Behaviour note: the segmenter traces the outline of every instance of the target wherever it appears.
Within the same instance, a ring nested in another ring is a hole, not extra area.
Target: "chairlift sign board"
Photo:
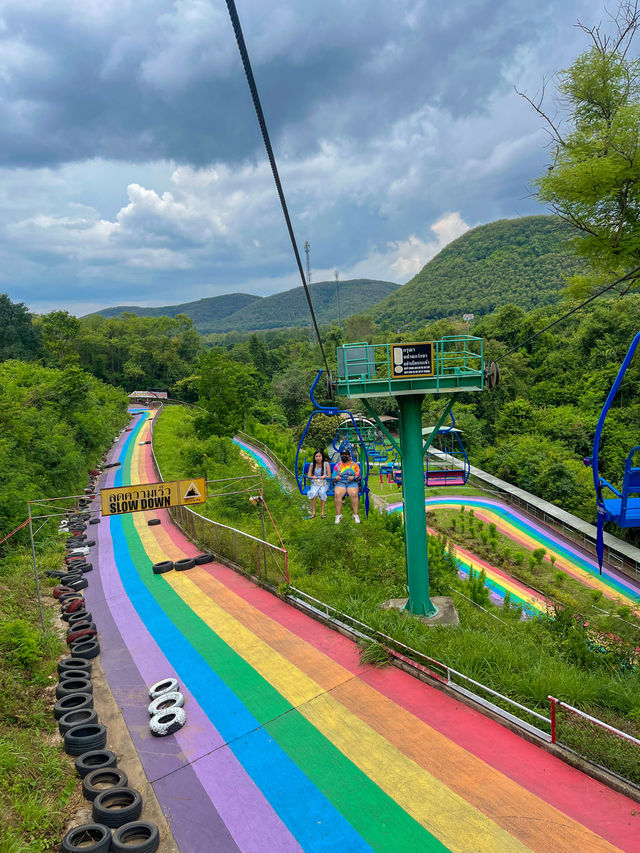
[[[206,501],[206,481],[204,477],[175,481],[132,485],[113,488],[101,489],[101,507],[103,516],[107,516],[132,512],[145,511],[184,505],[198,504]]]
[[[416,343],[396,344],[391,344],[391,379],[430,377],[434,375],[433,342],[417,342]]]

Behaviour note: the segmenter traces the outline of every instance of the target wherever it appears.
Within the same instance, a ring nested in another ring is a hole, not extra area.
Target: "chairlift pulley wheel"
[[[488,390],[492,390],[497,387],[499,383],[500,373],[498,362],[493,361],[486,365],[485,364],[484,375],[485,384]]]

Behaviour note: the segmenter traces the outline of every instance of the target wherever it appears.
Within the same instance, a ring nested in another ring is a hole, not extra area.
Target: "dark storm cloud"
[[[108,304],[167,304],[235,290],[265,294],[297,285],[297,273],[223,0],[5,0],[0,9],[0,290],[40,311],[62,306],[81,314]],[[538,1],[523,0],[322,0],[237,0],[299,243],[311,240],[314,281],[340,274],[407,281],[430,257],[467,228],[499,218],[545,212],[531,197],[530,181],[542,171],[548,155],[538,116],[513,92],[513,83],[535,95],[544,75],[570,64],[586,41],[574,25],[578,16],[593,24],[603,15],[599,0]]]
[[[257,148],[259,137],[224,2],[122,3],[8,2],[3,6],[4,32],[0,32],[3,88],[0,103],[0,163],[39,166],[95,157],[144,161],[166,159],[202,165],[218,159],[241,159]],[[317,145],[316,117],[331,115],[331,127],[324,126],[323,132],[368,139],[379,121],[391,122],[424,104],[445,104],[454,115],[483,110],[487,92],[500,83],[500,67],[522,43],[536,37],[546,17],[524,0],[478,0],[444,5],[439,2],[369,2],[265,5],[255,1],[238,4],[273,137],[293,122],[302,132],[290,138],[290,153],[299,154],[300,144]]]

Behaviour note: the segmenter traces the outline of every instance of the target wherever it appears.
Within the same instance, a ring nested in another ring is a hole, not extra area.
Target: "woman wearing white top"
[[[321,503],[321,517],[325,519],[325,504],[331,477],[330,465],[324,451],[318,449],[314,454],[313,462],[309,464],[306,474],[311,481],[311,485],[309,489],[308,496],[311,501],[311,513],[309,518],[314,518],[316,513],[316,500],[319,496]]]

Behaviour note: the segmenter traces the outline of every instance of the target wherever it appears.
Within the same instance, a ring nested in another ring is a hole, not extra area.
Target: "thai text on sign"
[[[113,488],[101,489],[101,507],[103,516],[166,508],[174,506],[202,503],[206,500],[206,484],[205,477],[175,481],[132,485]]]
[[[391,345],[391,378],[429,377],[434,375],[433,349],[433,342],[419,342],[417,343]]]

